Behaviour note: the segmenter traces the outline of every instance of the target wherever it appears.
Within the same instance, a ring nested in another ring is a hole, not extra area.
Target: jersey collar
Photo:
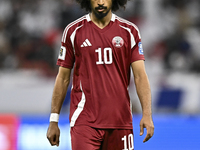
[[[90,22],[91,20],[90,15],[88,13],[86,16],[87,21]],[[114,23],[115,19],[115,14],[112,13],[111,21],[113,21]]]

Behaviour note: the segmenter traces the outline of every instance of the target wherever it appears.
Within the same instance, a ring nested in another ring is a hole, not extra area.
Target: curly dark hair
[[[112,7],[112,11],[116,11],[120,8],[118,7],[123,7],[125,10],[125,4],[126,4],[128,0],[112,0],[113,2]],[[82,8],[86,10],[87,11],[91,12],[91,9],[90,0],[76,0],[77,3],[80,3],[81,7]]]

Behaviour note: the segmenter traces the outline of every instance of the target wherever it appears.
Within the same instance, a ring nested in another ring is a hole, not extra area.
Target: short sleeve
[[[70,39],[70,35],[69,33],[66,35],[66,39],[63,41],[62,39],[61,46],[58,57],[57,64],[57,65],[67,68],[72,69],[74,64],[75,59],[74,50]],[[66,34],[64,30],[63,36],[65,34]]]
[[[131,63],[138,60],[145,60],[144,53],[142,45],[141,37],[138,29],[135,29],[132,31],[134,36],[135,41],[135,45],[131,48]]]

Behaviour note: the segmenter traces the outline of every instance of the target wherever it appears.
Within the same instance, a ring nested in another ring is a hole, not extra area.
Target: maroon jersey
[[[130,107],[130,100],[128,92],[128,88],[130,77],[130,66],[132,62],[139,60],[144,60],[143,50],[142,48],[141,39],[138,28],[132,23],[113,14],[110,23],[103,29],[98,28],[91,20],[89,14],[88,14],[70,24],[65,28],[62,39],[62,44],[57,63],[60,66],[72,69],[74,68],[70,107],[70,126],[79,125],[86,125],[97,128],[107,128],[132,129],[132,113]]]

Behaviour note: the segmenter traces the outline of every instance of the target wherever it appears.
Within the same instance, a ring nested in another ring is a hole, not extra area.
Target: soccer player
[[[57,63],[60,67],[57,75],[52,98],[50,121],[49,127],[47,133],[47,137],[51,145],[55,145],[59,146],[59,141],[60,131],[58,125],[59,115],[62,105],[70,80],[70,75],[73,67],[73,83],[71,92],[70,113],[70,132],[71,136],[72,150],[134,150],[133,137],[133,133],[131,104],[128,91],[130,76],[130,71],[133,71],[137,93],[141,103],[142,109],[142,118],[140,124],[140,135],[142,135],[145,127],[148,130],[143,142],[147,141],[154,135],[154,127],[152,119],[151,102],[151,96],[150,87],[144,64],[144,57],[140,34],[136,25],[126,20],[119,17],[111,12],[118,10],[119,6],[124,7],[128,0],[75,0],[80,3],[81,7],[86,9],[90,13],[73,22],[68,25],[63,32],[62,43]]]

